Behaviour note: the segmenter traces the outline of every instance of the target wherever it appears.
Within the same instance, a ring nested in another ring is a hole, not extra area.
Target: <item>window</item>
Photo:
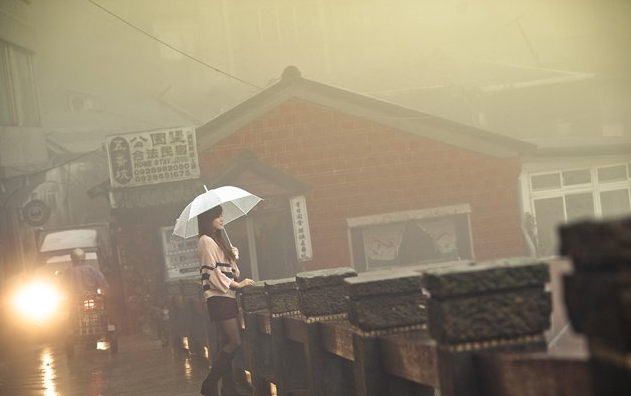
[[[570,186],[574,185],[587,184],[591,183],[591,177],[589,169],[582,169],[578,170],[566,171],[562,172],[563,186]]]
[[[598,168],[598,179],[600,183],[614,182],[619,181],[623,181],[627,179],[627,168],[624,165],[609,167]]]
[[[15,126],[39,126],[39,112],[34,80],[32,61],[32,56],[29,52],[0,41],[0,125]]]
[[[600,198],[602,209],[602,213],[603,217],[613,217],[631,213],[631,209],[629,193],[629,188],[617,190],[606,191],[600,192]]]
[[[556,189],[561,187],[561,181],[560,176],[557,172],[552,174],[538,175],[532,176],[531,181],[532,185],[532,189],[535,191],[547,190]]]
[[[348,220],[350,231],[354,265],[357,271],[373,270],[411,265],[422,263],[433,263],[469,259],[473,258],[471,243],[469,216],[470,210],[468,205],[453,206],[407,212],[386,214]]]
[[[535,200],[534,205],[537,229],[537,242],[538,246],[536,246],[538,255],[543,256],[553,255],[556,250],[557,252],[556,239],[557,225],[563,223],[565,219],[564,203],[562,197],[554,197],[552,198],[544,198]]]
[[[612,165],[532,175],[530,176],[533,206],[535,214],[538,246],[537,245],[538,256],[547,256],[556,254],[558,250],[558,228],[560,224],[581,219],[622,216],[631,214],[631,163]]]
[[[583,218],[594,217],[594,204],[593,195],[590,191],[585,193],[571,194],[565,195],[566,213],[566,217],[568,221],[579,220]]]

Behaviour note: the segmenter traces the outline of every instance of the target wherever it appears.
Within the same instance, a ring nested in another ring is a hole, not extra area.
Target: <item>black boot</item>
[[[215,360],[212,365],[211,369],[209,373],[203,382],[201,388],[200,393],[205,396],[219,396],[218,387],[217,387],[219,379],[223,376],[225,372],[227,367],[231,369],[231,357],[225,352],[222,349],[217,355]]]
[[[232,361],[235,355],[234,351],[232,354],[228,354],[228,364],[225,368],[225,372],[221,374],[222,381],[221,394],[223,396],[248,396],[248,394],[243,391],[239,390],[235,382],[234,378],[234,374],[232,365]]]

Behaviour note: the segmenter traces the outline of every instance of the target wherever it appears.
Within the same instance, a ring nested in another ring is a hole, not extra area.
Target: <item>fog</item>
[[[548,239],[546,254],[554,251],[556,224],[580,217],[629,215],[631,198],[631,1],[625,0],[324,0],[314,1],[262,0],[41,0],[0,2],[0,44],[5,54],[22,55],[24,63],[30,61],[23,48],[32,53],[35,84],[22,75],[16,61],[8,62],[17,93],[3,97],[0,130],[0,167],[4,208],[23,205],[30,198],[47,199],[56,212],[48,225],[82,222],[76,205],[64,197],[74,195],[86,201],[86,189],[91,195],[93,218],[106,219],[110,209],[106,154],[102,150],[106,136],[176,127],[200,127],[279,80],[287,66],[295,66],[304,78],[421,112],[478,128],[456,127],[474,133],[451,145],[463,149],[478,133],[521,147],[536,147],[536,153],[519,159],[521,174],[514,173],[520,214],[539,221],[537,228]],[[69,154],[91,154],[95,169],[71,191],[56,188],[70,183],[64,169],[84,166]],[[38,100],[18,102],[33,91],[35,85]],[[30,183],[41,183],[37,192],[29,193]],[[33,231],[23,226],[25,236]],[[535,219],[537,211],[547,214]],[[28,147],[37,140],[38,148]],[[436,135],[443,144],[447,138]]]
[[[628,72],[631,68],[631,3],[625,0],[605,1],[575,0],[548,1],[542,0],[431,1],[427,0],[290,1],[114,0],[37,0],[30,7],[32,26],[37,32],[36,63],[43,129],[54,138],[79,150],[94,147],[102,135],[178,125],[200,125],[273,82],[287,65],[296,65],[304,77],[515,136],[533,131],[519,129],[520,119],[509,114],[490,122],[480,118],[480,100],[468,97],[469,90],[560,78],[599,80],[580,94],[561,95],[559,100],[568,101],[563,119],[581,115],[586,101],[618,122],[627,125],[631,100]],[[90,144],[77,146],[77,140],[94,141]],[[527,104],[537,105],[537,92]],[[600,135],[600,130],[580,133]],[[613,79],[626,85],[607,83]]]
[[[162,295],[161,282],[198,278],[197,242],[172,240],[171,226],[184,204],[202,191],[202,183],[229,183],[251,189],[265,199],[261,211],[230,223],[231,240],[241,249],[242,274],[258,280],[291,277],[300,271],[350,265],[364,272],[413,263],[444,263],[525,255],[545,259],[559,257],[558,225],[581,219],[617,218],[631,214],[631,0],[7,0],[0,0],[0,165],[0,167],[0,282],[35,265],[40,228],[71,227],[95,223],[111,224],[118,243],[108,246],[121,259],[116,281],[137,296]],[[330,89],[310,103],[304,98],[288,104],[267,96],[243,112],[219,116],[276,83],[288,66],[295,66],[303,78],[371,98]],[[288,125],[276,128],[285,114]]]

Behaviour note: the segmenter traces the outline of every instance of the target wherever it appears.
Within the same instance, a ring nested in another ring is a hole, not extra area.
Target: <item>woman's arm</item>
[[[246,286],[253,286],[255,283],[252,279],[246,278],[244,280],[237,282],[233,280],[231,280],[231,287],[234,288],[242,288]]]

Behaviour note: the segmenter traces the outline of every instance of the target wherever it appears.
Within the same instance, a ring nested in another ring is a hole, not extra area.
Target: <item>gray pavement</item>
[[[67,357],[61,344],[48,342],[36,344],[32,343],[13,344],[1,351],[0,360],[0,396],[9,396],[168,396],[199,395],[200,385],[208,370],[207,364],[203,359],[190,357],[186,352],[175,352],[169,347],[162,347],[160,340],[153,340],[141,335],[119,336],[119,351],[115,355],[108,350],[94,349],[90,350],[80,345],[76,345],[74,357]]]

